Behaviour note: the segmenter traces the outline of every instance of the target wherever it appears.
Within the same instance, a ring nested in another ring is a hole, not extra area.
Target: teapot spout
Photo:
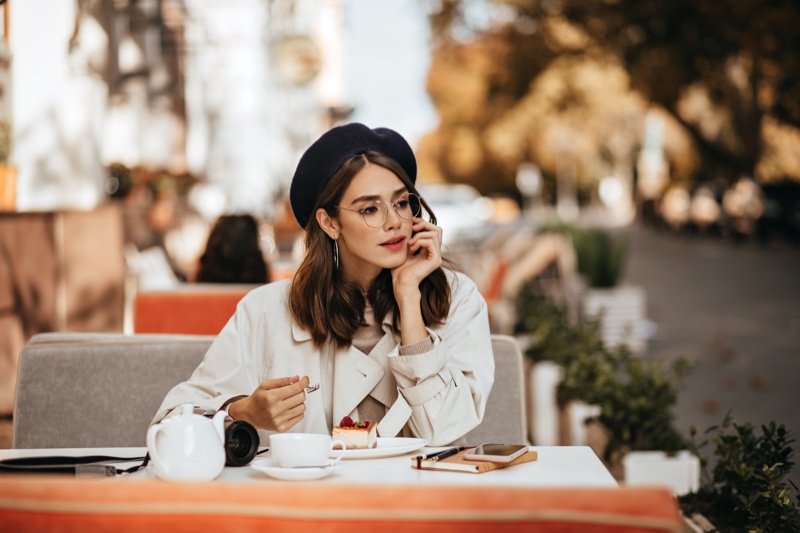
[[[224,444],[225,442],[225,420],[227,416],[227,412],[223,410],[224,411],[218,411],[213,418],[212,422],[221,442]]]

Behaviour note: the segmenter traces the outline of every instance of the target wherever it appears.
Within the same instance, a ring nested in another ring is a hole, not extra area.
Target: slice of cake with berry
[[[347,450],[377,448],[377,422],[361,421],[354,422],[349,416],[345,416],[341,421],[339,425],[333,428],[332,437],[335,440],[340,440],[344,442]]]

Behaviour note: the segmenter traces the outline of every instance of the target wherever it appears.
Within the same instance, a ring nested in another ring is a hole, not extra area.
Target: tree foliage
[[[541,121],[548,116],[557,116],[563,121],[574,109],[579,117],[592,117],[598,104],[581,97],[598,91],[619,113],[616,119],[608,114],[599,121],[611,128],[639,131],[640,108],[627,95],[627,79],[615,85],[597,76],[595,85],[575,83],[575,65],[591,63],[610,74],[618,67],[628,74],[631,86],[649,102],[667,111],[692,139],[703,160],[699,171],[707,178],[736,179],[739,175],[792,174],[794,158],[786,165],[776,164],[794,144],[781,141],[788,136],[796,137],[800,119],[800,4],[793,0],[511,0],[441,0],[430,18],[434,36],[434,59],[428,87],[443,121],[432,136],[438,148],[436,162],[444,175],[457,181],[473,180],[481,189],[513,189],[513,166],[523,159],[540,160],[532,147],[542,144]],[[540,76],[555,69],[568,81],[558,100],[540,113],[524,112],[535,94],[541,100]],[[570,128],[580,133],[597,128],[598,157],[589,157],[589,168],[613,150],[602,127],[572,119]],[[520,115],[515,124],[528,123],[527,129],[508,127],[515,122],[509,115]],[[544,140],[557,134],[547,129]],[[461,98],[471,88],[470,99]],[[545,160],[543,169],[553,172]]]
[[[471,33],[465,42],[448,32],[460,33],[447,11],[444,3],[443,12],[433,16],[437,38],[428,80],[428,91],[440,117],[440,127],[427,142],[435,144],[435,165],[443,175],[453,181],[471,182],[484,192],[495,191],[514,192],[513,178],[498,160],[488,153],[484,143],[483,134],[496,120],[514,108],[528,93],[530,84],[558,55],[546,45],[545,32],[530,33],[528,38],[520,38],[528,32],[517,25],[510,24],[480,33]]]
[[[662,106],[686,127],[707,157],[735,172],[753,175],[761,153],[762,121],[766,115],[795,127],[800,126],[800,33],[796,30],[800,17],[800,4],[793,0],[645,0],[635,2],[584,0],[566,0],[563,4],[565,17],[584,28],[599,44],[622,58],[634,85],[653,102]],[[708,130],[700,116],[680,106],[689,90],[702,91],[722,117],[722,128]]]

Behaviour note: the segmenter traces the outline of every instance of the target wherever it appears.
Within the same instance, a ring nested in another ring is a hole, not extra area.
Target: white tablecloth
[[[480,474],[421,470],[413,469],[411,458],[419,454],[431,451],[427,449],[394,457],[370,459],[342,459],[339,469],[321,480],[296,482],[305,483],[387,485],[435,485],[551,487],[616,487],[617,483],[593,451],[587,446],[533,446],[529,448],[539,453],[536,461]],[[89,449],[10,449],[0,450],[0,459],[50,455],[66,455],[70,456],[103,455],[123,457],[141,457],[146,453],[146,448],[93,448]],[[246,467],[226,467],[217,480],[231,482],[256,483],[284,483],[252,468]],[[131,479],[156,476],[151,467],[129,475]],[[137,464],[132,462],[119,464],[125,467]],[[268,452],[258,457],[270,457]]]

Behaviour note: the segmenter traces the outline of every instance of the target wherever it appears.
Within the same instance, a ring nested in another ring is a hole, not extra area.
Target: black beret
[[[407,141],[398,133],[388,128],[379,128],[371,129],[361,123],[351,123],[330,129],[325,133],[306,150],[299,162],[290,186],[290,201],[293,213],[300,226],[306,228],[319,196],[328,182],[336,173],[348,158],[369,151],[377,151],[396,161],[405,171],[413,184],[416,180],[417,168],[415,156]]]

